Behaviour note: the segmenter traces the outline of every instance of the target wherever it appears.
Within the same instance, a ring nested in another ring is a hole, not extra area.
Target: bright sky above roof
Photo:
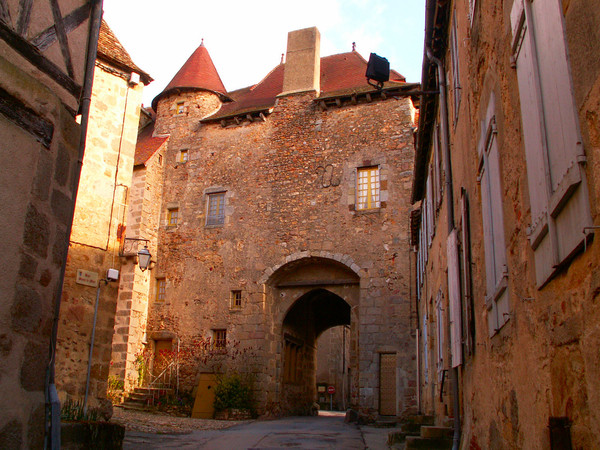
[[[408,82],[420,82],[424,34],[425,0],[304,0],[292,2],[288,0],[228,0],[224,2],[207,2],[195,0],[147,0],[143,2],[116,0],[104,0],[104,18],[137,65],[150,74],[156,80],[144,89],[143,105],[149,106],[153,98],[160,93],[204,38],[206,46],[226,88],[230,91],[257,83],[280,62],[282,53],[286,51],[288,31],[314,26],[321,32],[321,56],[351,51],[352,42],[356,42],[356,50],[367,60],[371,51],[389,59],[391,67],[406,77]]]

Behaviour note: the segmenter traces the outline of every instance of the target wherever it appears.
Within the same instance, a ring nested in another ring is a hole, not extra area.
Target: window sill
[[[224,223],[222,224],[207,224],[206,223],[205,228],[210,229],[218,228],[222,228],[224,227]]]
[[[361,215],[376,214],[380,213],[382,208],[374,208],[370,209],[366,209],[356,210],[355,208],[354,213],[357,215]]]

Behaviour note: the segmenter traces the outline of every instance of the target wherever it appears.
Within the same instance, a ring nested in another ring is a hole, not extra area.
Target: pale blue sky
[[[142,2],[115,0],[104,0],[105,19],[136,63],[156,80],[145,88],[144,104],[149,105],[152,99],[162,90],[204,38],[204,42],[228,91],[255,84],[280,62],[281,54],[286,52],[287,31],[317,26],[321,34],[321,56],[351,51],[352,41],[356,42],[358,52],[367,60],[371,51],[389,59],[392,68],[403,74],[410,83],[420,81],[424,33],[424,0],[304,0],[300,2],[284,0],[229,0],[225,2],[207,2],[196,0],[149,0]]]

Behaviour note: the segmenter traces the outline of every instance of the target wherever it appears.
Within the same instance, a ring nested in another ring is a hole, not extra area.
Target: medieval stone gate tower
[[[382,91],[366,84],[365,76],[366,62],[356,51],[320,58],[318,29],[312,28],[289,33],[286,59],[255,86],[227,93],[204,45],[200,46],[152,104],[157,113],[154,136],[170,136],[158,162],[163,170],[161,215],[155,253],[157,262],[147,285],[148,318],[144,335],[151,349],[192,347],[194,340],[211,338],[217,347],[230,340],[252,351],[252,361],[244,368],[254,371],[258,413],[305,414],[316,399],[315,371],[317,340],[322,331],[337,325],[350,326],[350,359],[343,388],[351,404],[370,414],[398,415],[415,407],[414,339],[411,333],[410,264],[408,219],[413,157],[413,130],[415,109],[410,91],[416,88],[395,71]],[[194,371],[181,370],[181,385],[194,386]],[[113,351],[113,359],[132,360]]]

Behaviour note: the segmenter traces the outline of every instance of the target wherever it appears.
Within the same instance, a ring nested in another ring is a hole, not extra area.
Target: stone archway
[[[349,366],[354,376],[358,376],[358,307],[360,296],[360,278],[354,268],[337,260],[313,256],[306,256],[289,262],[273,272],[265,285],[267,297],[272,308],[274,331],[273,337],[277,342],[277,372],[275,379],[278,404],[283,415],[299,415],[308,414],[317,397],[316,390],[316,345],[319,335],[333,326],[346,325],[350,327],[350,357]],[[358,392],[352,393],[352,386],[358,386],[358,379],[350,380],[351,398],[357,398]]]

